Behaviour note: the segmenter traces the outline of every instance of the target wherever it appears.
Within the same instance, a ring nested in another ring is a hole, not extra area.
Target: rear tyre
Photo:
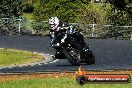
[[[87,53],[88,53],[86,57],[86,62],[88,65],[95,64],[95,57],[92,52],[92,51],[89,50]]]

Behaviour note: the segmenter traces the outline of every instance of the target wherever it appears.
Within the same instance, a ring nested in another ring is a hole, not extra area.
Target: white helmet
[[[52,17],[49,19],[49,23],[50,29],[54,30],[57,29],[57,28],[59,24],[59,19],[56,17]]]

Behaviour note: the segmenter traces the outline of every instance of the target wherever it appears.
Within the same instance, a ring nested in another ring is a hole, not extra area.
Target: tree
[[[132,18],[132,0],[108,0],[109,2],[109,3],[113,5],[115,9],[119,9],[119,10],[127,12]]]
[[[39,21],[43,20],[47,20],[48,18],[52,16],[56,16],[65,21],[72,22],[80,22],[81,20],[80,21],[81,17],[82,7],[85,7],[83,6],[87,4],[82,0],[81,1],[79,0],[43,0],[45,1],[40,0],[38,1],[40,2],[36,3],[34,11],[34,16],[35,20]]]
[[[107,1],[111,4],[111,8],[112,8],[109,12],[109,19],[111,19],[111,23],[121,25],[131,25],[132,23],[132,1],[130,0],[109,0]]]
[[[2,34],[6,34],[10,35],[17,34],[15,33],[19,30],[15,30],[18,28],[17,25],[19,23],[15,22],[18,21],[13,19],[16,18],[20,18],[21,15],[23,10],[23,1],[25,0],[0,0],[1,4],[0,2],[0,20],[1,18],[0,23],[0,31],[2,31]],[[2,19],[3,18],[5,19]]]
[[[23,0],[0,0],[1,4],[0,2],[0,18],[6,18],[15,17],[19,17],[20,16],[23,9],[23,4],[22,6]]]

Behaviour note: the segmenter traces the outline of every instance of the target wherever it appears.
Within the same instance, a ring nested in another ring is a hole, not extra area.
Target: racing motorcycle
[[[77,66],[81,64],[82,63],[87,63],[88,65],[96,63],[95,62],[95,58],[92,52],[89,48],[90,46],[87,45],[85,46],[82,45],[81,42],[78,41],[75,37],[68,33],[66,33],[61,37],[60,35],[59,37],[61,41],[60,45],[59,43],[59,48],[60,48],[58,52],[56,53],[62,53],[57,55],[60,55],[55,57],[60,57],[61,59],[64,58],[62,59],[66,58],[72,65]]]

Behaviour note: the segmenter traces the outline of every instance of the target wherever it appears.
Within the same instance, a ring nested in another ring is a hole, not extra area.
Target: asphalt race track
[[[95,56],[96,62],[94,65],[88,65],[84,64],[81,66],[83,66],[85,70],[106,70],[123,69],[132,69],[132,41],[122,40],[118,40],[94,39],[89,39],[85,38],[86,42],[91,45],[90,49],[92,50]],[[51,47],[49,43],[50,41],[49,37],[40,37],[22,36],[0,36],[0,47],[3,48],[9,48],[13,49],[26,50],[34,52],[38,52],[42,53],[49,54],[53,55],[55,52],[55,50]],[[48,64],[44,64],[31,66],[15,67],[11,68],[6,68],[0,69],[0,71],[1,73],[6,72],[37,72],[54,71],[76,71],[78,67],[79,66],[72,66],[66,59],[62,59],[60,60],[56,60]]]

